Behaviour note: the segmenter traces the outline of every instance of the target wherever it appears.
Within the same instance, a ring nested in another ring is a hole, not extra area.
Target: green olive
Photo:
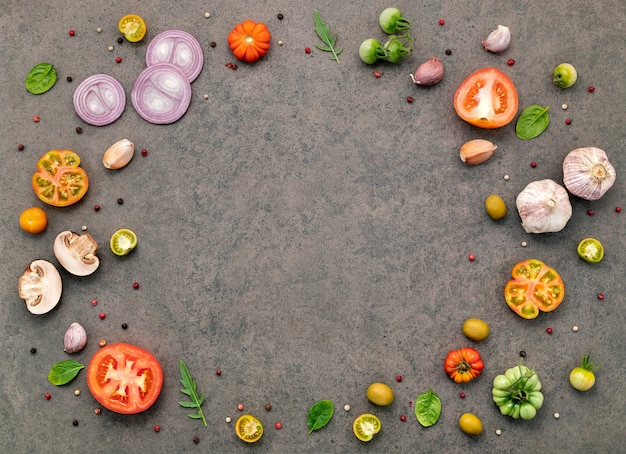
[[[463,332],[465,336],[472,340],[477,341],[481,341],[485,339],[489,336],[490,330],[489,325],[481,319],[474,318],[470,318],[465,321],[463,325]]]
[[[491,219],[495,220],[499,220],[505,217],[507,210],[506,205],[503,199],[497,195],[491,194],[485,201],[485,208],[487,213]]]
[[[574,66],[568,63],[562,63],[555,68],[553,72],[553,84],[561,88],[568,88],[574,85],[577,79],[577,72]]]

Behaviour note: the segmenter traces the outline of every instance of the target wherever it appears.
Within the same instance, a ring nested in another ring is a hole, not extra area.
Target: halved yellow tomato
[[[51,150],[41,157],[37,163],[38,171],[32,175],[32,186],[39,199],[45,203],[53,206],[62,207],[70,205],[79,201],[86,193],[89,185],[87,176],[84,170],[80,167],[80,158],[77,154],[70,150]]]
[[[122,17],[117,25],[119,30],[129,42],[137,42],[143,39],[145,35],[147,30],[145,22],[141,17],[135,14],[130,14]]]
[[[253,416],[248,414],[243,414],[237,421],[235,427],[236,433],[239,438],[244,441],[250,443],[258,441],[262,437],[264,428],[261,422],[257,418]]]
[[[381,424],[380,419],[376,416],[372,414],[363,414],[356,418],[353,424],[353,431],[356,437],[360,440],[366,442],[370,441],[381,429]]]

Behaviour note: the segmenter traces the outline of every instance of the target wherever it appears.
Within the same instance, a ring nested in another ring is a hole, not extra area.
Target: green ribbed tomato
[[[509,369],[505,373],[494,378],[492,392],[492,398],[500,410],[503,415],[510,416],[515,419],[521,418],[527,420],[534,418],[538,410],[543,404],[544,398],[541,392],[541,384],[536,373],[524,365],[520,365]]]

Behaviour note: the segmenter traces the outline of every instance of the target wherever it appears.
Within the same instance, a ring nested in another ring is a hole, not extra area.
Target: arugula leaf
[[[183,360],[180,360],[180,364],[181,384],[185,387],[180,391],[191,398],[191,401],[180,401],[179,405],[185,408],[193,408],[197,409],[197,413],[188,414],[189,417],[193,419],[202,419],[205,428],[207,423],[201,407],[205,397],[204,391],[202,391],[200,396],[197,395],[196,384],[193,380],[190,374],[187,366]]]
[[[314,18],[315,28],[316,32],[319,37],[327,46],[324,46],[316,44],[315,47],[323,51],[332,52],[333,56],[330,58],[334,60],[339,64],[340,62],[338,55],[342,53],[343,48],[335,49],[336,39],[337,41],[337,35],[331,35],[330,30],[328,25],[322,21],[321,17],[318,10],[314,10]]]
[[[322,428],[328,424],[332,418],[334,413],[334,406],[331,400],[320,400],[310,408],[307,418],[307,422],[309,429],[308,435],[314,431]]]
[[[35,65],[29,72],[26,78],[25,84],[26,88],[30,93],[37,94],[41,94],[51,89],[56,82],[57,76],[56,72],[52,64],[46,63],[45,62]]]
[[[546,130],[549,124],[549,117],[548,112],[549,106],[543,107],[539,105],[531,105],[524,109],[517,121],[516,126],[516,133],[517,137],[523,140],[529,140],[538,136]]]
[[[56,363],[49,372],[48,379],[50,383],[57,386],[64,385],[72,381],[85,366],[82,364],[74,360],[65,360]]]
[[[414,404],[415,414],[418,421],[423,427],[429,427],[435,424],[439,419],[441,412],[441,401],[437,394],[431,389],[428,391],[419,395],[416,399]]]

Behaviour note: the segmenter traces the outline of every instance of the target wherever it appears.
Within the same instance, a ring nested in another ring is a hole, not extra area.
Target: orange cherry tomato
[[[77,202],[86,194],[89,185],[87,176],[84,170],[79,167],[80,163],[80,159],[78,155],[70,150],[50,150],[36,162],[38,171],[33,174],[32,181],[32,186],[36,194],[41,201],[50,205],[60,207],[68,206]]]
[[[471,381],[479,375],[484,368],[484,364],[478,351],[472,348],[460,348],[462,349],[450,351],[447,356],[444,363],[444,369],[453,380],[457,383],[463,383]]]
[[[136,346],[125,343],[114,343],[99,349],[92,358],[87,369],[87,382],[90,392],[99,403],[111,411],[124,414],[133,414],[145,411],[153,405],[160,393],[163,383],[163,374],[161,366],[157,359],[148,351]]]
[[[29,233],[34,234],[38,234],[44,231],[47,226],[47,216],[44,210],[40,208],[36,207],[32,207],[24,210],[21,214],[19,220],[20,225],[23,230]]]
[[[251,63],[265,55],[270,47],[270,42],[271,36],[267,26],[263,23],[258,23],[251,20],[245,20],[243,23],[237,24],[228,36],[228,41],[230,48],[237,59]]]
[[[504,296],[509,307],[520,316],[526,319],[533,319],[537,317],[540,311],[549,312],[555,310],[561,303],[565,294],[563,281],[557,271],[536,259],[530,259],[516,264],[511,271],[513,279],[508,281],[504,290]]]
[[[461,118],[472,125],[487,129],[499,128],[511,122],[517,113],[518,107],[518,95],[515,85],[507,75],[498,69],[494,68],[482,68],[469,75],[459,86],[454,97],[454,106],[457,113]]]

